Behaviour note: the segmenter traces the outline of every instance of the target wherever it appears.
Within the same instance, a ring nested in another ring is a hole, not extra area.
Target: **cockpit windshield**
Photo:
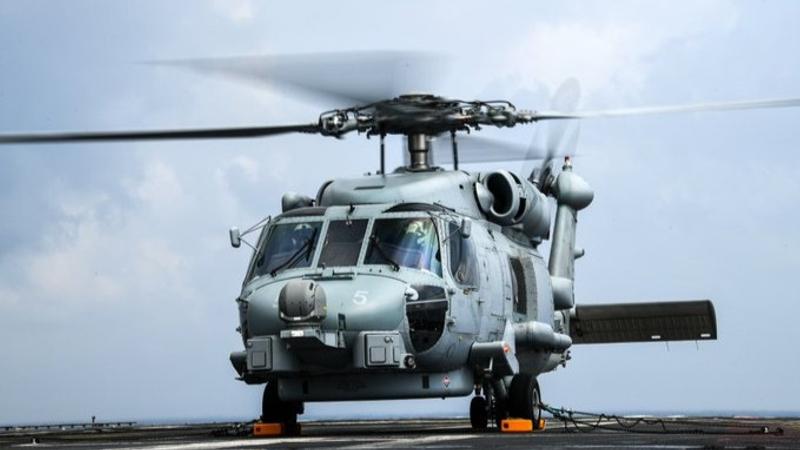
[[[259,276],[269,273],[273,274],[289,268],[301,268],[310,266],[319,237],[322,221],[308,221],[306,222],[278,223],[272,226],[266,239],[254,263],[252,277]]]
[[[406,218],[376,219],[373,228],[365,259],[363,264],[387,264],[425,270],[440,276],[442,275],[441,254],[439,250],[439,239],[433,219],[427,218]]]
[[[363,219],[359,220],[332,220],[329,224],[318,264],[323,267],[346,266],[351,266],[356,265],[366,230],[368,220]]]

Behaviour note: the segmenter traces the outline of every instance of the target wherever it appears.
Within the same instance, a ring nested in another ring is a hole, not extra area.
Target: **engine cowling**
[[[309,207],[314,205],[314,200],[307,196],[303,195],[293,192],[286,192],[282,197],[281,204],[282,202],[282,212],[287,212],[298,208],[305,207]]]
[[[525,234],[531,237],[545,238],[549,237],[550,222],[551,218],[546,196],[539,191],[535,185],[511,172],[504,170],[499,170],[483,174],[475,185],[476,199],[481,210],[488,219],[502,226],[509,226],[521,224]]]

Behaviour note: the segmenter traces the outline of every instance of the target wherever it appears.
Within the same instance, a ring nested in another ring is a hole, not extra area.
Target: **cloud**
[[[176,284],[175,280],[183,279],[188,265],[187,260],[172,247],[169,241],[147,226],[147,223],[175,221],[169,214],[169,206],[180,200],[183,190],[173,170],[159,160],[148,164],[141,178],[132,182],[128,192],[131,198],[141,203],[132,206],[124,200],[116,202],[104,192],[76,192],[64,187],[55,201],[61,214],[46,227],[46,233],[36,245],[15,253],[3,255],[0,263],[15,267],[14,271],[4,272],[0,280],[3,290],[0,294],[0,305],[16,304],[20,297],[26,298],[27,306],[36,310],[46,311],[75,312],[86,306],[123,302],[134,298],[141,302],[140,295],[150,283],[144,284],[138,280],[152,280],[159,288],[171,286],[173,295],[187,292],[187,288]]]
[[[181,200],[183,196],[183,189],[174,170],[161,161],[153,161],[147,167],[145,173],[144,178],[136,182],[127,182],[129,193],[133,198],[156,207],[173,205]]]
[[[215,176],[218,182],[224,187],[231,187],[242,182],[248,185],[252,185],[256,183],[260,180],[260,174],[261,168],[259,162],[253,158],[243,155],[238,155],[225,163],[222,167],[215,169]]]
[[[658,61],[659,55],[671,45],[686,45],[705,34],[730,31],[737,23],[738,10],[728,0],[711,0],[687,3],[657,3],[625,2],[579,3],[578,11],[550,21],[544,20],[533,24],[519,45],[515,46],[507,55],[508,66],[517,67],[519,80],[525,85],[540,83],[546,85],[552,92],[568,77],[578,77],[586,96],[598,95],[617,98],[635,98],[645,86]]]
[[[255,182],[268,187],[270,182],[259,179],[259,161],[242,153],[228,160],[225,155],[193,148],[184,154],[164,152],[162,148],[144,151],[116,171],[116,180],[85,186],[69,177],[39,187],[49,192],[52,213],[26,244],[0,254],[0,340],[6,343],[0,350],[2,360],[18,361],[6,376],[12,390],[41,384],[45,374],[59,371],[65,378],[48,381],[46,390],[80,392],[80,399],[49,394],[48,420],[75,418],[78,411],[91,406],[124,417],[151,417],[154,392],[175,408],[159,407],[160,416],[184,415],[195,394],[207,380],[190,381],[161,371],[165,365],[182,366],[190,358],[192,367],[219,380],[227,380],[213,404],[231,404],[229,411],[243,411],[238,399],[250,399],[246,388],[234,382],[226,353],[241,345],[234,330],[236,323],[234,297],[246,265],[247,251],[233,251],[226,244],[224,225],[251,216],[253,208],[231,189],[255,189]],[[28,407],[22,396],[0,394],[9,404],[0,414],[0,421],[43,421],[40,413]],[[57,344],[81,351],[62,350],[28,362],[30,349]],[[214,179],[214,166],[228,164],[231,177],[243,185],[231,187]],[[115,379],[136,372],[142,378],[128,385],[142,393],[131,398],[130,391],[120,390]],[[36,171],[21,176],[36,177]],[[114,359],[111,354],[125,356]]]
[[[234,22],[251,22],[255,17],[255,6],[252,0],[212,0],[212,6],[215,11],[223,15]]]
[[[76,239],[57,243],[54,248],[30,255],[24,263],[27,267],[25,279],[32,289],[28,292],[43,302],[59,304],[73,302],[90,302],[103,299],[112,300],[120,295],[120,284],[108,273],[104,261],[110,256],[103,244],[108,244],[109,240],[99,232],[98,224],[93,221],[79,224]]]

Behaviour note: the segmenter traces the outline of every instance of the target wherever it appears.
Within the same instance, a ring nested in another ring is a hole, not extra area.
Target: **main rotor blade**
[[[581,92],[580,85],[577,79],[573,78],[568,78],[559,87],[555,93],[551,101],[551,109],[566,112],[573,112],[577,109]],[[558,156],[562,156],[563,152],[562,147],[569,133],[576,124],[561,122],[554,122],[546,125],[547,129],[547,134],[546,138],[548,154],[548,160]]]
[[[533,117],[535,121],[542,120],[573,119],[612,117],[676,113],[682,113],[712,111],[722,111],[756,109],[796,107],[800,106],[800,98],[787,98],[783,99],[708,103],[688,105],[681,105],[627,108],[602,110],[593,110],[569,112],[565,111],[540,111],[534,112]]]
[[[537,141],[537,137],[540,132],[544,138],[547,155],[537,167],[525,163],[522,168],[522,173],[528,174],[528,179],[537,181],[541,186],[541,179],[553,170],[552,164],[554,160],[569,154],[575,154],[580,123],[576,121],[548,121],[537,128],[531,142],[531,146]],[[550,107],[554,110],[565,112],[573,112],[577,108],[581,93],[580,84],[576,78],[567,78],[558,88],[552,97]]]
[[[122,141],[163,140],[253,138],[297,132],[304,133],[319,133],[319,128],[317,124],[301,125],[273,126],[206,129],[132,131],[92,132],[66,133],[0,134],[0,145],[5,144],[60,143],[73,142],[99,142]]]
[[[532,146],[506,141],[470,135],[458,135],[456,138],[459,163],[509,162],[520,161],[539,160],[547,157],[547,150],[536,146]],[[442,137],[435,140],[433,144],[434,163],[439,164],[443,163],[448,164],[453,163],[452,144],[449,137]]]
[[[219,75],[237,80],[243,80],[263,85],[293,89],[315,97],[322,96],[347,104],[339,106],[359,106],[394,97],[412,90],[431,89],[430,80],[440,77],[445,60],[442,56],[430,53],[401,51],[362,51],[358,52],[346,52],[286,55],[252,56],[179,60],[152,61],[151,64],[171,66],[190,69],[201,73]]]

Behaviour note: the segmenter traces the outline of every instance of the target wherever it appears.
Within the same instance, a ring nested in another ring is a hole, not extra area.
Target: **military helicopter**
[[[310,92],[357,99],[357,105],[323,112],[313,123],[239,128],[73,133],[0,134],[0,144],[147,140],[252,138],[299,132],[338,139],[352,132],[379,139],[380,160],[376,174],[353,178],[339,178],[324,182],[314,197],[290,193],[282,195],[282,212],[243,231],[233,227],[229,233],[231,245],[238,248],[243,242],[253,250],[237,302],[243,348],[229,355],[239,379],[248,384],[264,384],[261,421],[281,423],[293,431],[306,402],[471,396],[470,419],[473,429],[482,430],[508,417],[526,418],[540,425],[542,399],[536,376],[568,364],[572,344],[717,339],[715,311],[711,300],[581,305],[574,301],[575,261],[585,253],[576,246],[577,214],[593,202],[593,189],[573,170],[572,149],[559,150],[563,135],[554,136],[543,149],[532,145],[515,147],[466,135],[486,127],[508,128],[543,122],[632,115],[800,106],[800,99],[789,99],[577,112],[573,86],[553,102],[567,107],[550,111],[522,110],[509,101],[460,100],[427,94],[390,95],[376,98],[367,83],[335,84],[348,77],[375,77],[376,68],[390,67],[393,80],[408,54],[374,53],[179,61],[165,63],[298,87]],[[530,174],[503,170],[471,172],[460,169],[460,162],[543,160]],[[387,173],[385,137],[400,135],[406,140],[405,165]],[[548,262],[539,249],[545,240],[551,240]],[[259,234],[254,244],[244,239],[248,234]],[[449,149],[438,145],[449,137]],[[436,164],[452,163],[450,170]]]

